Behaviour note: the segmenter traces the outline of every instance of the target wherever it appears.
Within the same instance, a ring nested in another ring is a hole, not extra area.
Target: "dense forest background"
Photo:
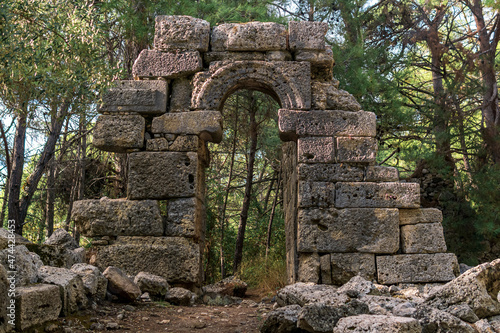
[[[142,49],[152,47],[155,15],[189,15],[205,19],[213,25],[232,22],[273,21],[285,24],[290,20],[324,21],[330,24],[326,42],[331,45],[336,63],[334,74],[341,87],[355,96],[365,110],[376,112],[379,145],[378,164],[398,168],[402,178],[418,179],[422,187],[422,205],[443,209],[445,234],[449,249],[458,255],[461,262],[475,264],[500,256],[500,118],[497,81],[498,68],[497,59],[500,34],[500,3],[493,0],[413,0],[106,0],[3,0],[0,4],[0,220],[15,219],[17,232],[35,242],[41,242],[57,228],[69,230],[85,246],[93,240],[80,237],[69,218],[74,200],[107,196],[111,198],[125,197],[126,156],[98,151],[92,145],[92,129],[100,96],[114,79],[130,79],[132,64]],[[212,162],[207,174],[207,238],[204,268],[207,281],[213,281],[233,273],[234,266],[239,266],[243,277],[260,287],[275,288],[284,283],[284,226],[281,200],[280,143],[276,124],[278,104],[264,94],[242,90],[232,95],[224,105],[224,141],[218,145],[211,145]],[[243,244],[238,235],[244,217],[246,225]],[[240,261],[233,256],[242,245],[243,251]]]

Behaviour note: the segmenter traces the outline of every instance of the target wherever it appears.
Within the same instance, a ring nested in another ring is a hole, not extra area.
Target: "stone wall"
[[[238,89],[254,89],[269,94],[280,104],[279,129],[283,143],[284,199],[286,225],[288,282],[305,281],[339,285],[357,273],[382,283],[449,281],[455,276],[457,264],[454,254],[447,254],[438,211],[421,209],[419,185],[399,182],[397,169],[374,165],[377,151],[375,113],[365,111],[349,93],[338,89],[338,82],[332,76],[333,58],[331,50],[325,46],[326,22],[289,22],[288,27],[275,23],[222,24],[211,29],[208,22],[187,16],[158,16],[153,50],[142,50],[133,67],[134,80],[117,82],[104,97],[94,132],[94,146],[106,151],[128,153],[127,199],[84,200],[75,203],[73,217],[83,235],[96,238],[91,262],[103,269],[109,265],[118,266],[130,275],[145,271],[167,278],[169,283],[195,287],[202,283],[201,259],[205,232],[204,213],[205,180],[204,169],[209,163],[206,143],[222,141],[222,117],[220,111],[227,97]],[[159,210],[159,202],[167,208]]]

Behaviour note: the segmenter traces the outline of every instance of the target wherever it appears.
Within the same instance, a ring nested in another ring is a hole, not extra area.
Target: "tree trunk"
[[[55,158],[52,158],[49,164],[49,168],[47,174],[47,188],[46,211],[46,232],[47,238],[51,236],[54,230],[54,212],[55,190],[54,188],[55,184],[55,179],[57,164]]]

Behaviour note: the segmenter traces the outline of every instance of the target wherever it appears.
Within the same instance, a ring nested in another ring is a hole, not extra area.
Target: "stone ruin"
[[[286,225],[287,279],[289,284],[300,281],[327,284],[343,284],[356,275],[384,284],[451,281],[459,272],[455,254],[447,253],[439,209],[421,209],[419,184],[400,182],[396,168],[377,166],[376,115],[363,110],[350,94],[338,88],[338,82],[332,76],[334,61],[331,50],[325,45],[326,23],[290,21],[288,27],[275,23],[221,24],[211,29],[207,21],[186,16],[158,16],[153,50],[142,50],[133,67],[134,80],[118,82],[103,98],[94,132],[93,146],[106,151],[128,154],[127,199],[82,200],[74,203],[73,217],[82,235],[93,238],[90,263],[102,269],[115,265],[131,276],[143,271],[165,277],[170,284],[196,288],[202,284],[202,256],[205,228],[205,169],[210,162],[206,143],[222,141],[222,107],[227,97],[239,89],[253,89],[269,94],[279,103],[279,133],[283,142],[284,204]]]

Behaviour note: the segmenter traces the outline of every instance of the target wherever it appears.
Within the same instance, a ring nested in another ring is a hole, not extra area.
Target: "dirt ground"
[[[268,301],[261,302],[260,295],[250,294],[241,303],[223,306],[211,306],[199,304],[190,307],[182,306],[173,306],[165,302],[137,302],[133,304],[125,304],[104,302],[93,309],[89,309],[65,318],[61,318],[56,322],[52,323],[45,327],[44,332],[57,332],[72,333],[105,331],[142,333],[147,332],[177,332],[182,333],[189,332],[212,333],[250,333],[259,332],[259,327],[265,319],[268,312],[272,310],[274,302]]]

